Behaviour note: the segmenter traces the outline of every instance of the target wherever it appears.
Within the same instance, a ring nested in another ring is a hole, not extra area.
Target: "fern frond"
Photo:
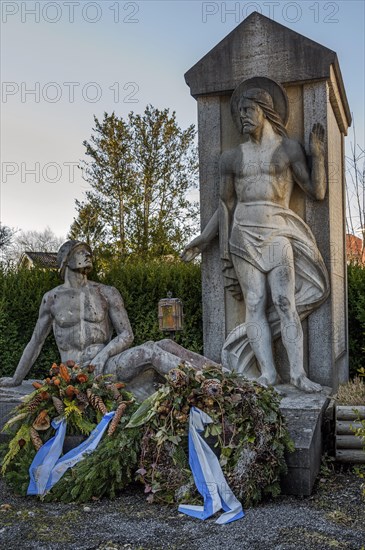
[[[26,425],[22,425],[16,434],[10,442],[7,454],[5,455],[1,470],[2,474],[4,475],[9,464],[14,458],[21,449],[21,447],[18,442],[23,439],[27,444],[30,440],[30,428]]]

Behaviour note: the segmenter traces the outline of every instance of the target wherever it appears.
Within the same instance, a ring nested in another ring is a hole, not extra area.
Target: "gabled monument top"
[[[254,76],[265,76],[285,84],[313,81],[335,79],[335,86],[339,93],[346,116],[347,124],[351,125],[351,116],[347,100],[337,56],[335,52],[255,11],[250,15],[190,69],[184,75],[193,97],[204,95],[231,93],[240,82]]]

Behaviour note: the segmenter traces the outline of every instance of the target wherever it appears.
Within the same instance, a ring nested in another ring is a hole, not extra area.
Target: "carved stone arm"
[[[92,364],[96,367],[96,371],[101,373],[108,359],[118,354],[127,349],[132,345],[134,338],[133,332],[130,323],[127,313],[125,309],[123,300],[119,292],[116,288],[105,286],[102,287],[102,292],[108,303],[108,312],[110,319],[117,334],[96,356],[92,361]]]
[[[310,137],[310,150],[312,157],[312,161],[311,178],[314,191],[317,200],[323,200],[326,194],[327,182],[324,158],[324,127],[320,124],[314,124]]]
[[[218,234],[219,226],[218,209],[217,209],[200,235],[191,241],[185,248],[180,256],[183,261],[188,262],[192,260],[202,252],[206,247],[214,238]]]

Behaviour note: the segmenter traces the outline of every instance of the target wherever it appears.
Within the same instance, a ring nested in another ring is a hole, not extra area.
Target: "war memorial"
[[[116,289],[87,280],[92,261],[91,250],[84,243],[69,241],[60,248],[58,261],[63,283],[44,296],[35,330],[12,378],[0,380],[0,404],[3,424],[19,398],[34,388],[25,382],[49,332],[53,329],[63,367],[55,367],[49,385],[60,377],[70,386],[71,379],[85,385],[89,375],[97,386],[100,375],[113,375],[138,397],[152,394],[144,374],[152,369],[160,379],[167,374],[170,385],[182,394],[192,378],[204,389],[202,400],[188,396],[193,407],[179,410],[179,422],[186,424],[190,415],[189,447],[191,437],[197,458],[207,452],[211,478],[204,473],[204,483],[219,478],[216,456],[198,434],[211,420],[199,407],[223,395],[226,387],[231,405],[242,401],[243,386],[227,383],[225,372],[252,383],[249,394],[271,392],[273,400],[280,399],[280,411],[296,450],[286,454],[287,471],[280,480],[283,493],[310,495],[319,470],[325,437],[330,436],[333,412],[329,398],[348,377],[348,348],[345,245],[344,140],[351,118],[336,53],[255,12],[239,25],[184,75],[191,94],[197,100],[201,205],[201,233],[182,251],[182,260],[189,261],[202,254],[204,357],[165,340],[132,347],[133,334],[121,296]],[[86,401],[78,397],[82,411],[89,405],[103,415],[95,446],[109,425],[111,434],[128,406],[134,406],[121,385],[96,388],[114,394],[117,406],[115,414],[102,405],[101,393],[85,389]],[[226,485],[222,506],[227,516],[221,523],[242,517],[238,501]],[[52,471],[41,487],[43,491],[57,482],[58,474]],[[44,413],[33,430],[49,429],[49,420]],[[51,424],[59,435],[67,429],[63,420]],[[52,403],[62,417],[64,406],[56,396]],[[28,494],[41,494],[36,477]],[[201,374],[207,364],[214,374],[208,380]],[[165,417],[166,396],[158,402],[161,415]],[[47,446],[33,434],[39,452]],[[213,512],[219,509],[215,496],[210,492]],[[194,516],[193,507],[186,506],[181,511]],[[40,382],[39,395],[49,393]],[[133,428],[142,425],[132,415]],[[62,457],[55,465],[63,468]]]

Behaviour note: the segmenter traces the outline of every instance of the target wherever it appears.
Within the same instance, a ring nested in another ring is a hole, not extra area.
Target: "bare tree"
[[[14,236],[16,232],[15,230],[7,226],[1,225],[1,222],[0,225],[0,250],[3,250],[9,247],[12,243]]]
[[[364,249],[365,225],[365,152],[364,148],[357,144],[355,123],[353,126],[353,142],[351,142],[351,155],[346,157],[346,192],[347,204],[346,223],[347,233],[354,235],[361,232],[362,242],[362,253]]]
[[[8,245],[3,250],[2,257],[2,261],[9,266],[16,265],[24,251],[45,252],[56,252],[64,241],[64,237],[58,237],[48,225],[43,231],[29,230],[20,230],[14,231],[11,239]]]
[[[58,237],[51,229],[48,225],[43,231],[30,230],[24,231],[20,231],[15,240],[16,246],[21,253],[27,250],[41,252],[56,252],[64,241],[63,237]]]

